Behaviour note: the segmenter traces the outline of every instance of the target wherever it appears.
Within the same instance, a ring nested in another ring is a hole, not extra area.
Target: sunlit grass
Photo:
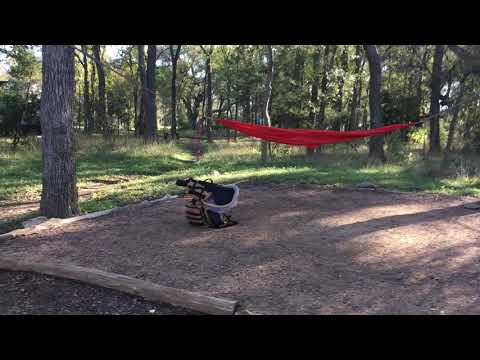
[[[100,136],[88,137],[79,135],[77,139],[77,183],[80,188],[106,180],[118,180],[117,183],[103,185],[99,191],[87,199],[81,199],[80,206],[82,210],[88,212],[110,208],[129,203],[160,197],[166,194],[179,194],[183,190],[175,185],[175,179],[190,177],[202,179],[210,178],[217,182],[226,183],[245,181],[264,183],[285,183],[351,186],[363,181],[368,181],[387,188],[403,190],[420,190],[446,194],[480,196],[480,178],[477,173],[470,174],[465,161],[460,161],[448,175],[437,172],[441,159],[426,160],[412,152],[400,159],[390,156],[393,160],[383,166],[368,167],[365,146],[361,146],[355,151],[346,144],[325,147],[318,156],[307,158],[303,147],[273,146],[273,159],[265,165],[260,164],[259,141],[239,138],[238,142],[217,141],[212,144],[204,143],[205,156],[197,163],[192,163],[188,148],[189,140],[184,138],[177,143],[145,145],[141,139],[119,138],[113,143],[105,142]],[[39,143],[33,140],[19,146],[16,152],[12,152],[10,140],[0,138],[0,203],[37,200],[41,190],[41,155]]]

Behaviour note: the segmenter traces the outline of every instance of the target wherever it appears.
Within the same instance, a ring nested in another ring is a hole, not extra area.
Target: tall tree
[[[212,44],[208,48],[201,46],[206,58],[206,93],[207,91],[206,98],[206,122],[207,138],[209,143],[213,142],[212,137],[212,114],[213,116],[212,109],[212,78],[211,63],[211,59],[214,47]]]
[[[465,77],[460,80],[458,94],[456,98],[455,102],[453,106],[455,107],[453,113],[449,128],[446,146],[445,149],[443,162],[446,163],[448,159],[449,154],[452,150],[452,146],[455,132],[458,120],[458,116],[460,112],[460,105],[463,100],[464,95],[465,91]]]
[[[271,45],[267,45],[266,48],[267,66],[267,70],[265,88],[265,99],[264,116],[266,120],[266,125],[271,127],[271,122],[269,110],[272,94],[272,87],[274,72],[274,67],[273,50]],[[268,144],[266,141],[262,141],[261,148],[261,160],[264,164],[268,159],[268,154],[267,152],[268,148]]]
[[[97,72],[98,80],[98,95],[96,107],[96,117],[95,121],[102,129],[103,134],[105,138],[110,138],[112,134],[112,130],[106,115],[106,90],[105,73],[103,63],[101,57],[101,45],[94,45],[93,48],[94,55]]]
[[[335,49],[336,49],[334,45],[326,45],[323,58],[324,64],[322,78],[321,86],[320,91],[321,89],[320,104],[319,113],[317,118],[318,120],[314,127],[320,127],[323,125],[325,118],[325,112],[327,101],[327,90],[329,79],[329,74],[331,69],[333,65],[333,61],[335,56]],[[331,59],[329,62],[329,55],[332,51]]]
[[[315,129],[318,113],[318,106],[319,84],[320,79],[319,75],[320,71],[321,56],[321,52],[320,47],[316,47],[313,54],[313,79],[311,93],[311,102],[310,117],[313,121],[313,126]]]
[[[156,83],[155,79],[156,71],[156,62],[157,58],[156,51],[156,45],[148,45],[147,54],[146,84],[147,96],[146,96],[145,119],[145,133],[144,137],[146,141],[152,141],[156,140],[157,132],[156,100]]]
[[[177,64],[180,54],[181,49],[181,45],[177,45],[176,50],[174,50],[174,46],[170,44],[170,52],[172,67],[172,73],[171,96],[171,136],[172,140],[177,139],[177,121],[176,117],[177,101],[177,88],[176,84],[177,70]]]
[[[92,114],[92,107],[90,97],[89,70],[88,72],[88,49],[86,45],[82,45],[81,47],[83,58],[82,64],[84,69],[84,78],[83,101],[83,113],[85,124],[84,131],[88,134],[93,133],[94,129],[94,122]]]
[[[348,73],[348,47],[349,46],[345,45],[341,53],[340,58],[342,73],[338,75],[338,92],[336,102],[336,108],[337,112],[342,112],[343,108],[344,84],[345,86],[345,77]]]
[[[435,45],[432,69],[432,75],[430,85],[431,90],[430,101],[430,110],[429,114],[430,118],[429,147],[430,153],[438,153],[441,151],[440,138],[440,128],[439,123],[440,113],[440,102],[442,82],[442,66],[445,49],[445,45]]]
[[[430,51],[429,47],[425,46],[420,65],[418,68],[417,73],[418,73],[417,77],[415,97],[416,101],[415,106],[415,118],[421,118],[421,111],[423,96],[422,90],[423,76],[423,70],[427,68],[427,64],[429,59]]]
[[[99,125],[95,120],[97,118],[96,107],[97,102],[96,79],[96,66],[95,61],[93,56],[89,58],[91,59],[90,63],[90,70],[91,68],[90,77],[90,111],[92,116],[93,124],[93,131],[91,132],[97,132],[101,131],[101,127]],[[93,49],[92,52],[93,54]]]
[[[40,205],[40,213],[46,217],[65,218],[79,213],[78,194],[76,183],[76,171],[73,129],[73,107],[75,87],[74,56],[74,51],[71,47],[63,45],[44,45],[42,49],[43,64],[42,71],[41,118],[41,123],[43,139],[42,144],[43,151],[42,160],[43,165],[42,184],[42,191]]]
[[[362,79],[361,74],[363,70],[364,62],[364,58],[361,46],[356,46],[355,60],[354,81],[352,97],[350,107],[350,117],[348,125],[346,130],[353,130],[357,128],[358,124],[357,114],[357,110],[359,102],[361,95],[361,89]]]
[[[128,67],[129,65],[130,76],[134,81],[132,95],[133,112],[134,116],[133,118],[134,122],[135,131],[137,130],[138,122],[138,85],[139,78],[138,77],[138,71],[135,71],[134,66],[134,62],[132,53],[135,47],[134,46],[130,46],[127,52],[127,58],[126,56]],[[128,127],[128,131],[130,131],[130,127]]]
[[[313,55],[313,80],[311,92],[311,104],[309,117],[312,119],[313,127],[314,129],[317,125],[318,110],[318,104],[319,86],[320,76],[321,50],[319,46],[315,48]],[[315,150],[311,148],[307,148],[307,156],[312,156]]]
[[[369,65],[370,81],[369,105],[370,109],[370,120],[371,128],[383,127],[383,123],[381,109],[381,85],[382,81],[381,66],[381,61],[376,45],[364,45],[364,49],[366,54]],[[384,136],[375,136],[370,138],[369,147],[369,161],[372,163],[380,162],[384,163],[386,159],[383,146],[384,144]]]
[[[145,113],[147,93],[146,92],[146,82],[145,59],[145,54],[144,45],[137,45],[138,59],[138,76],[140,80],[140,95],[138,98],[139,102],[138,107],[139,108],[138,121],[135,126],[135,130],[137,135],[144,135],[145,131]]]

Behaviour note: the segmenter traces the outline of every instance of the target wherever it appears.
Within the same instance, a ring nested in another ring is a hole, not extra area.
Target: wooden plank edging
[[[27,228],[22,228],[16,229],[4,234],[0,234],[0,240],[5,240],[20,236],[38,233],[42,230],[46,230],[51,229],[82,220],[91,219],[106,215],[124,209],[139,206],[146,206],[178,198],[178,196],[165,195],[164,197],[152,200],[146,200],[139,203],[127,205],[110,209],[103,210],[82,215],[63,219],[52,218],[37,225]]]
[[[233,300],[213,297],[198,293],[189,291],[160,285],[123,275],[106,272],[101,270],[73,265],[63,264],[38,263],[4,258],[0,258],[0,269],[10,271],[18,271],[38,273],[46,275],[78,281],[89,284],[112,289],[141,297],[149,301],[166,303],[207,314],[218,315],[233,315],[237,309],[238,302]]]

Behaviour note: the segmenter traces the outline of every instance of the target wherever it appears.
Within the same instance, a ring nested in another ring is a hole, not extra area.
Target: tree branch
[[[480,56],[476,56],[471,54],[465,49],[457,45],[447,45],[450,50],[463,62],[464,70],[465,73],[480,74]]]

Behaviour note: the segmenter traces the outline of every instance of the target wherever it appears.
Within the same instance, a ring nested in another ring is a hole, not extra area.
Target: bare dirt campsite
[[[480,48],[475,45],[0,45],[0,162],[0,315],[306,315],[480,315]]]
[[[479,283],[480,270],[479,253],[480,212],[462,207],[474,200],[442,196],[382,192],[363,190],[324,189],[320,187],[290,186],[251,186],[247,184],[242,187],[242,198],[237,209],[238,226],[222,229],[197,228],[185,226],[183,198],[124,211],[3,242],[0,246],[1,255],[40,263],[46,261],[66,262],[128,275],[173,287],[188,289],[215,296],[236,299],[245,307],[265,314],[464,314],[480,312]]]

